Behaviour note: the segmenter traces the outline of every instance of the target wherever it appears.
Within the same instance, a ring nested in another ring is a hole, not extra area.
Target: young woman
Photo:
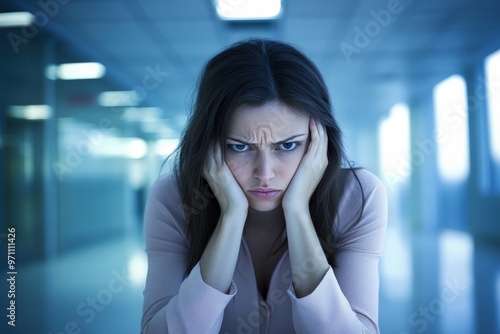
[[[349,167],[343,153],[340,130],[334,118],[327,89],[318,69],[302,52],[287,44],[275,41],[257,39],[237,43],[217,54],[206,64],[199,82],[194,109],[181,140],[174,172],[158,180],[150,190],[145,217],[145,239],[149,265],[144,297],[142,333],[221,333],[225,334],[252,333],[288,334],[293,333],[378,333],[378,264],[381,254],[387,218],[385,189],[380,181],[368,171]]]

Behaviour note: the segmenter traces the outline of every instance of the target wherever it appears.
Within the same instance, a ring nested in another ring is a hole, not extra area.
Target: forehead
[[[276,102],[272,102],[259,106],[252,106],[244,105],[237,108],[232,117],[229,124],[229,133],[238,132],[249,133],[262,132],[287,133],[299,130],[304,131],[308,131],[309,119],[308,115],[292,109],[284,104]]]

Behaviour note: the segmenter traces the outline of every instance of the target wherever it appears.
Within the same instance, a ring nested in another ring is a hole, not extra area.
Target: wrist
[[[307,226],[310,225],[306,222],[311,222],[311,217],[309,209],[303,208],[302,209],[296,208],[292,208],[294,209],[284,210],[284,216],[286,223],[287,228],[297,228],[297,226],[302,226],[302,228]]]
[[[310,212],[308,203],[289,203],[283,202],[282,205],[285,216],[304,216],[302,215],[310,216]]]
[[[221,210],[221,217],[224,222],[229,222],[233,224],[239,222],[243,224],[245,223],[248,212],[248,207],[230,207],[224,210]]]

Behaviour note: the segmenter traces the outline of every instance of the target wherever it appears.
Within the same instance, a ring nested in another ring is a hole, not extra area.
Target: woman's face
[[[269,211],[278,207],[281,203],[282,198],[295,173],[302,158],[307,150],[309,142],[309,116],[295,112],[285,105],[277,102],[272,102],[259,107],[243,106],[236,109],[229,126],[225,150],[225,161],[235,178],[247,197],[250,207],[258,211]]]

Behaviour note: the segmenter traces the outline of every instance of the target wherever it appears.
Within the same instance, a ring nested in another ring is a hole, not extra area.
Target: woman
[[[378,261],[381,254],[386,222],[386,195],[382,183],[366,170],[342,167],[345,162],[339,128],[333,117],[327,88],[316,66],[296,48],[281,42],[257,39],[238,43],[215,55],[206,65],[199,81],[195,106],[180,143],[175,172],[158,180],[149,193],[145,217],[145,239],[149,267],[144,297],[142,333],[287,333],[378,333]]]

